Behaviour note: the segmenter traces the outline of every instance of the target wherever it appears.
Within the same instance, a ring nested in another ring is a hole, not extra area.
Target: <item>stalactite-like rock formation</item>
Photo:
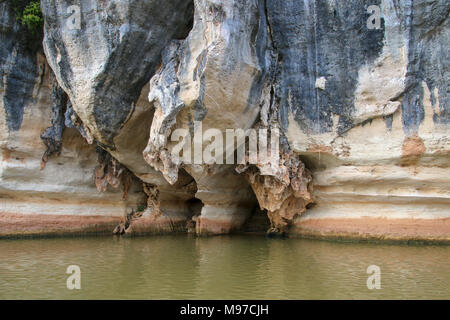
[[[275,172],[268,164],[261,164],[253,166],[244,165],[237,168],[238,172],[245,173],[256,196],[261,209],[267,210],[271,225],[268,234],[284,234],[288,229],[294,220],[306,211],[307,206],[313,202],[312,178],[309,171],[293,152],[281,154],[280,165]]]
[[[27,45],[23,28],[14,18],[9,2],[1,2],[1,32],[0,145],[2,156],[0,171],[0,235],[60,233],[71,229],[103,231],[122,222],[115,232],[129,235],[174,232],[194,232],[200,235],[221,234],[244,230],[246,226],[268,222],[259,218],[266,211],[270,222],[269,233],[321,237],[450,241],[450,193],[448,65],[449,21],[450,4],[446,0],[409,1],[321,0],[295,1],[273,0],[193,0],[101,1],[81,0],[75,4],[65,0],[40,0],[45,23],[43,47]],[[225,133],[229,130],[280,132],[279,160],[250,162],[250,135],[228,145]],[[49,216],[62,217],[61,226],[52,227]],[[26,222],[45,215],[39,228]],[[244,145],[246,153],[245,161],[237,161]],[[379,9],[380,17],[368,9],[371,5]],[[22,227],[3,221],[25,221]],[[91,224],[84,216],[104,222]],[[95,145],[102,149],[99,164]],[[234,163],[225,160],[236,153]],[[224,146],[212,148],[222,139]]]

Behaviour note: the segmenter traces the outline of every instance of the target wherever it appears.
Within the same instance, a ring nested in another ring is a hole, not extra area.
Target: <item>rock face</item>
[[[2,26],[1,33],[2,42],[0,62],[2,73],[2,85],[0,89],[0,146],[1,156],[0,179],[0,237],[7,236],[99,233],[109,233],[121,220],[127,208],[146,201],[140,182],[132,180],[126,200],[122,200],[123,194],[120,189],[110,187],[103,193],[97,192],[94,182],[94,169],[98,164],[95,146],[87,143],[76,129],[65,127],[64,122],[65,105],[62,105],[65,93],[60,89],[44,56],[35,49],[28,46],[21,26],[15,22],[14,15],[4,2],[0,6]]]
[[[80,10],[72,17],[80,23],[71,27],[69,18],[66,13],[72,4],[70,1],[54,1],[42,1],[42,8],[45,18],[46,29],[44,43],[44,48],[50,64],[62,86],[68,94],[76,112],[94,138],[109,147],[114,148],[114,138],[131,114],[143,87],[148,81],[160,62],[160,54],[169,40],[185,36],[192,14],[192,3],[188,1],[170,1],[162,7],[159,1],[81,1],[79,5]]]
[[[284,234],[289,231],[289,228],[294,219],[304,213],[308,205],[313,203],[312,180],[310,172],[306,169],[304,164],[291,152],[282,153],[282,157],[279,168],[274,172],[270,166],[266,165],[238,167],[238,172],[245,172],[252,188],[257,198],[261,209],[266,210],[271,223],[271,227],[268,231],[269,234]]]
[[[281,121],[292,149],[302,156],[307,166],[313,171],[316,205],[295,221],[292,232],[313,235],[389,238],[448,238],[449,209],[449,165],[448,112],[449,108],[448,83],[449,3],[444,1],[415,1],[411,2],[383,1],[378,3],[383,18],[379,30],[370,30],[365,27],[367,16],[363,14],[368,3],[360,1],[306,1],[297,8],[288,7],[280,1],[272,13],[274,40],[282,43],[286,51],[277,95],[280,102]],[[276,21],[285,19],[280,12],[288,12],[298,19],[290,24],[292,29],[283,29]],[[298,54],[298,47],[307,59],[290,63]],[[436,226],[435,234],[424,226],[428,224]],[[322,78],[323,86],[316,85]],[[303,41],[299,47],[297,41]]]
[[[159,1],[84,1],[40,0],[45,23],[43,46],[45,58],[34,49],[20,47],[20,28],[11,16],[7,4],[2,3],[2,89],[1,146],[3,154],[0,186],[6,200],[4,215],[25,213],[13,203],[22,202],[27,209],[43,207],[25,199],[25,189],[51,202],[57,198],[38,181],[49,178],[63,200],[61,207],[68,211],[67,199],[98,199],[114,207],[113,216],[123,215],[123,224],[116,229],[117,233],[136,234],[187,231],[202,235],[227,233],[267,227],[266,213],[270,223],[269,233],[321,237],[450,241],[449,72],[448,57],[450,4],[443,0],[398,1],[394,0],[306,0],[302,1],[262,0],[235,1],[197,0],[192,1],[168,0],[162,7]],[[27,176],[27,183],[10,163],[19,153],[26,155],[39,167]],[[229,143],[227,134],[229,129],[241,130],[245,137]],[[280,143],[269,147],[270,161],[260,156],[269,138]],[[145,211],[124,216],[125,207],[145,206]],[[257,160],[252,157],[252,133],[258,136]],[[90,212],[100,217],[108,215],[95,205]],[[58,179],[64,173],[81,180]],[[122,200],[121,185],[128,194],[127,200]],[[58,163],[69,167],[57,174]],[[84,192],[96,187],[104,193]],[[82,215],[83,206],[79,206],[74,215]],[[262,131],[269,136],[261,140]]]

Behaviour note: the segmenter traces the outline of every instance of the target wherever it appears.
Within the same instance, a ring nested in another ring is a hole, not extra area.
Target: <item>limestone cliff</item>
[[[93,230],[111,232],[114,226],[119,234],[150,234],[166,232],[194,232],[199,235],[218,234],[249,230],[292,235],[339,238],[450,241],[449,72],[449,2],[444,0],[310,0],[298,1],[268,0],[195,0],[141,1],[41,0],[44,28],[43,43],[30,48],[8,2],[1,2],[2,44],[0,54],[2,70],[0,136],[2,163],[0,171],[0,235]],[[230,128],[248,134],[230,145],[225,138]],[[258,142],[256,162],[252,154],[252,133],[268,135]],[[262,143],[280,142],[269,146],[270,160],[261,158]]]

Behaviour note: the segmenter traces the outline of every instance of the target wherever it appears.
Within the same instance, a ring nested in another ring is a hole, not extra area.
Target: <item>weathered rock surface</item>
[[[122,199],[122,190],[109,187],[104,193],[97,192],[94,182],[94,170],[98,163],[94,144],[89,146],[77,130],[72,128],[65,128],[64,122],[63,95],[42,53],[26,45],[30,43],[23,39],[25,32],[16,21],[6,3],[1,3],[0,7],[1,17],[1,49],[0,62],[2,74],[2,81],[0,89],[0,150],[1,154],[0,173],[0,237],[7,236],[67,234],[110,233],[115,225],[119,223],[128,207],[133,207],[145,200],[141,185],[137,180],[131,182],[126,201]]]
[[[235,173],[233,167],[220,162],[205,162],[196,163],[194,154],[188,159],[173,158],[172,152],[175,144],[170,138],[171,133],[183,129],[191,133],[192,139],[187,143],[195,153],[196,133],[225,133],[226,129],[238,128],[246,130],[252,127],[256,120],[260,111],[261,99],[268,61],[266,61],[265,50],[267,34],[265,20],[260,18],[264,13],[263,1],[231,1],[223,3],[201,0],[195,2],[195,11],[193,27],[186,40],[173,42],[163,55],[162,68],[151,80],[149,98],[156,108],[151,128],[149,141],[144,153],[146,161],[161,172],[170,183],[177,182],[179,167],[183,167],[194,178],[198,188],[196,195],[204,204],[200,215],[196,221],[197,234],[215,234],[226,233],[241,228],[252,212],[256,202],[246,181]],[[204,135],[200,140],[208,144],[207,139]],[[216,150],[215,153],[224,154],[225,150]],[[196,127],[196,123],[201,123],[202,128]],[[204,149],[199,153],[204,154]]]
[[[448,88],[449,4],[445,1],[415,1],[411,2],[387,1],[372,3],[380,6],[383,19],[379,30],[369,30],[364,26],[369,14],[363,14],[368,3],[361,1],[308,1],[294,9],[280,0],[269,13],[275,42],[281,43],[284,50],[281,77],[276,95],[280,103],[281,121],[292,149],[302,156],[313,175],[316,205],[295,221],[293,232],[306,234],[379,238],[433,238],[429,231],[419,228],[424,218],[425,224],[443,225],[445,232],[436,232],[435,239],[448,239],[449,207],[449,140],[448,113],[449,107]],[[290,20],[290,29],[282,28],[279,21]],[[321,77],[325,82],[324,88],[314,86]],[[296,61],[298,50],[308,58]],[[384,220],[386,228],[370,226],[382,226]],[[281,13],[289,13],[288,19]]]
[[[285,234],[289,229],[294,218],[298,217],[305,212],[308,205],[314,202],[312,188],[312,178],[310,173],[296,155],[291,152],[281,155],[279,167],[274,171],[269,165],[243,166],[237,169],[238,172],[245,172],[256,196],[261,210],[266,210],[271,224],[268,234]]]
[[[192,5],[190,1],[175,0],[167,1],[162,7],[160,1],[81,1],[78,6],[80,10],[79,15],[72,17],[79,21],[79,25],[71,27],[69,24],[71,15],[66,13],[73,2],[67,1],[55,0],[53,1],[43,1],[41,6],[45,20],[45,31],[44,48],[50,64],[62,86],[68,94],[76,112],[93,136],[100,142],[114,149],[113,139],[133,112],[133,107],[137,101],[142,89],[158,66],[161,52],[170,39],[184,37],[188,30],[191,17]]]
[[[53,179],[55,163],[76,156],[67,154],[69,148],[83,148],[89,167],[96,167],[97,187],[108,192],[96,194],[73,190],[76,198],[111,200],[126,206],[119,193],[110,192],[114,186],[127,183],[125,172],[139,178],[147,198],[146,209],[137,215],[129,216],[118,229],[118,233],[133,234],[187,231],[199,234],[219,234],[242,230],[255,223],[267,224],[257,207],[268,212],[271,232],[308,236],[366,239],[408,239],[450,241],[449,72],[449,2],[444,0],[399,1],[395,0],[314,0],[294,1],[272,0],[220,1],[214,0],[166,1],[163,7],[158,1],[80,1],[79,28],[73,28],[73,13],[67,11],[72,2],[59,0],[41,0],[45,26],[44,47],[46,58],[56,77],[57,84],[52,81],[45,59],[19,46],[13,21],[2,3],[2,86],[1,131],[3,156],[0,185],[5,194],[20,190],[23,178],[9,165],[12,150],[26,154],[46,168],[32,173],[28,188],[38,190],[38,179]],[[225,139],[227,129],[262,129],[272,134],[280,130],[280,161],[249,163],[249,153],[245,162],[231,164],[221,160],[241,146],[233,143],[211,153],[212,140]],[[99,166],[94,145],[88,146],[86,142],[100,145],[106,152]],[[68,190],[69,180],[52,180],[55,188]],[[380,9],[380,25],[374,27],[377,21],[369,5]],[[81,165],[72,161],[68,171],[72,177]],[[96,186],[86,178],[79,186],[90,190]],[[180,137],[185,142],[182,155],[173,151],[180,147]],[[65,120],[58,105],[66,103]],[[26,122],[33,118],[40,119],[39,125]],[[200,151],[196,149],[199,142],[204,144]],[[42,189],[40,197],[48,197]]]
[[[137,180],[131,183],[126,200],[122,200],[123,193],[121,189],[109,187],[103,194],[97,191],[94,182],[94,169],[98,165],[95,146],[88,145],[76,129],[65,128],[61,135],[59,154],[49,155],[47,146],[42,141],[41,136],[52,124],[52,90],[51,71],[44,58],[41,54],[36,59],[41,73],[35,78],[36,82],[28,101],[23,107],[20,124],[15,131],[7,128],[8,119],[4,111],[5,104],[2,98],[0,116],[1,131],[0,138],[1,159],[0,176],[0,236],[42,235],[100,233],[110,233],[115,225],[119,223],[128,206],[134,207],[146,200],[141,185]],[[41,164],[43,155],[46,159],[45,167]],[[17,78],[18,83],[26,80]],[[4,97],[4,92],[0,92],[0,96]]]

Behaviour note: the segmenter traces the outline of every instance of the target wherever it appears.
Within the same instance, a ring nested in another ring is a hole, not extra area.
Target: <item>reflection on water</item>
[[[420,246],[336,243],[295,239],[269,239],[253,236],[223,236],[207,238],[199,238],[184,236],[162,236],[132,239],[103,237],[99,238],[18,240],[0,240],[0,299],[379,299],[431,298],[450,299],[450,246]],[[66,268],[70,265],[78,265],[81,269],[81,290],[67,290],[66,285]],[[366,284],[368,276],[365,271],[369,265],[378,265],[381,269],[381,290],[368,290]]]

